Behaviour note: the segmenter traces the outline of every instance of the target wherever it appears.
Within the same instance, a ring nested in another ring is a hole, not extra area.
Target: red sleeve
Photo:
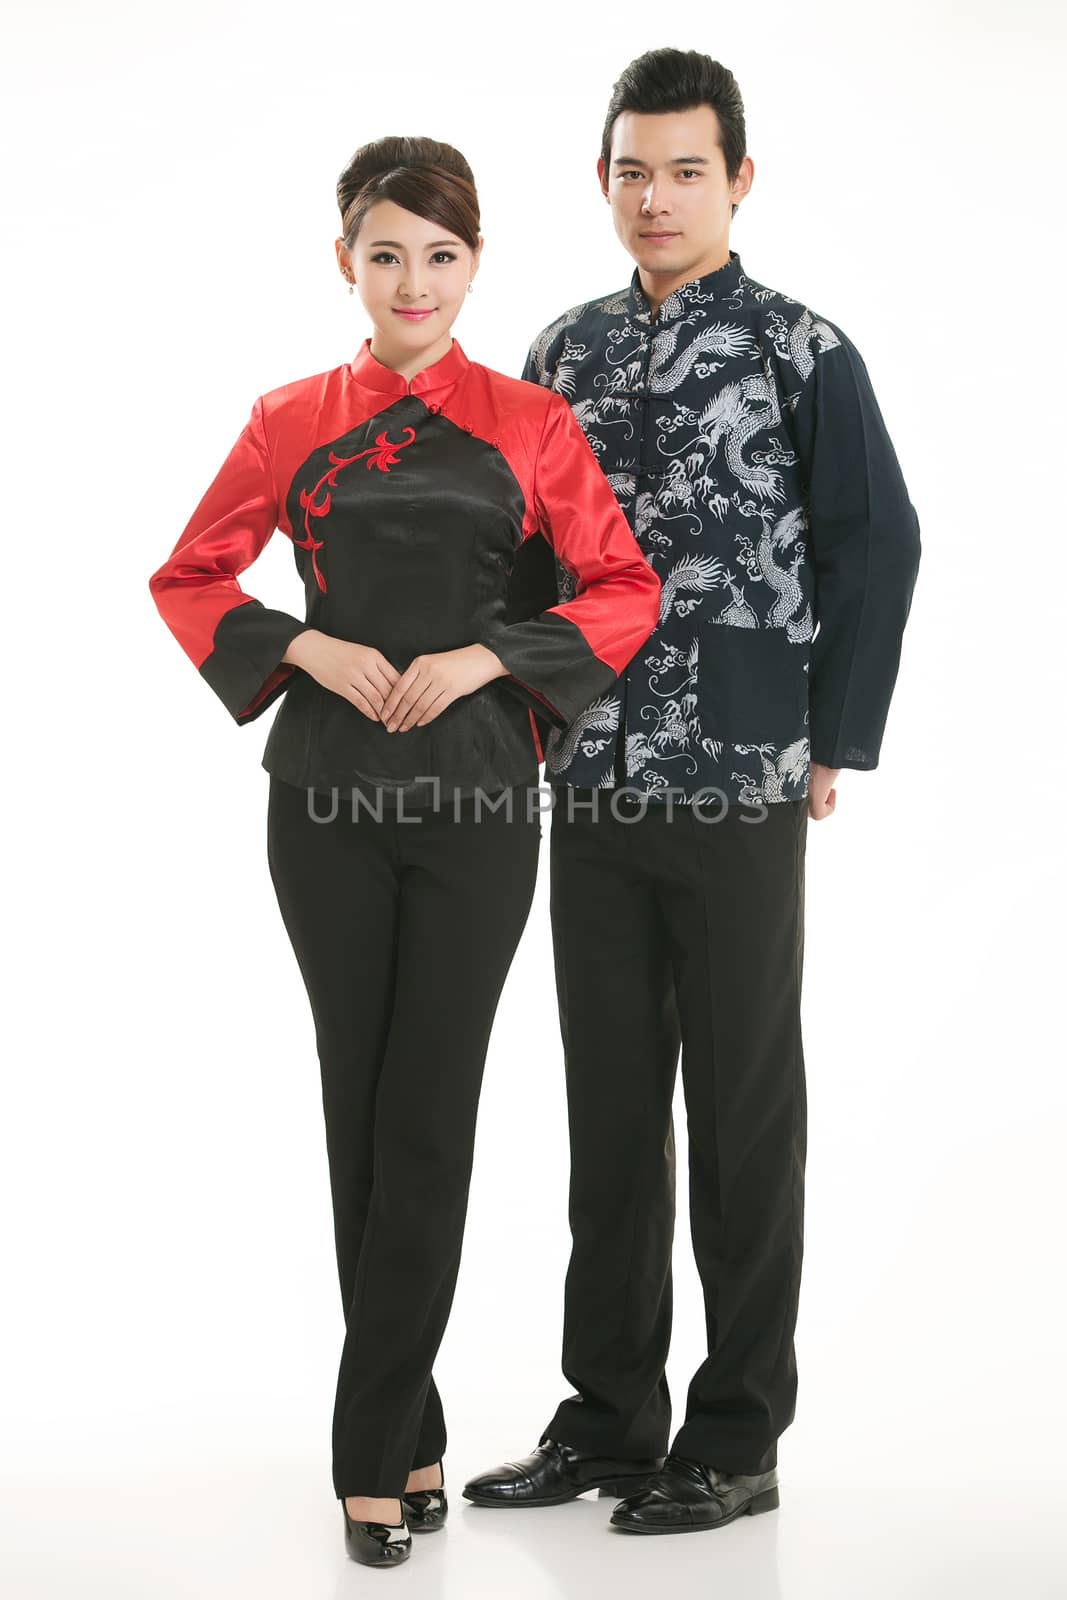
[[[308,624],[291,614],[266,608],[242,589],[236,579],[256,558],[278,526],[278,509],[260,396],[255,402],[249,419],[170,554],[148,582],[158,610],[178,642],[239,724],[253,720],[287,688],[295,668],[280,661],[290,643]]]
[[[526,621],[492,627],[481,640],[499,656],[513,678],[564,727],[611,686],[658,623],[661,584],[643,554],[567,400],[552,392],[533,470],[530,537],[540,531],[552,546],[561,564],[576,580],[576,597]]]
[[[534,488],[535,506],[541,526],[562,565],[577,579],[577,593],[573,600],[553,608],[546,614],[564,616],[579,628],[593,652],[619,675],[658,623],[661,582],[641,552],[632,531],[568,401],[554,394],[537,460]]]

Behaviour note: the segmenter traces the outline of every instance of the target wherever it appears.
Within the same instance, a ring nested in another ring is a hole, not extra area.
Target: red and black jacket
[[[409,381],[374,358],[367,339],[353,361],[264,394],[169,556],[149,580],[156,606],[180,644],[239,724],[251,721],[285,694],[264,750],[262,766],[282,780],[322,790],[375,787],[386,800],[422,798],[433,780],[457,792],[488,792],[535,779],[543,732],[567,725],[614,681],[657,623],[661,589],[564,396],[469,361],[459,344]],[[376,648],[401,672],[416,655],[482,643],[495,652],[509,673],[456,700],[429,724],[396,734],[282,659],[293,638],[307,627]],[[277,527],[290,538],[304,588],[306,617],[267,608],[241,588],[237,576],[253,562]],[[541,536],[576,581],[575,598],[531,616],[524,613],[522,561]]]

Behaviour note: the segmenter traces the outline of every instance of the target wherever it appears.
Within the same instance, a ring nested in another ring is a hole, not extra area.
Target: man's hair
[[[735,179],[747,151],[744,105],[739,87],[733,73],[721,63],[699,52],[662,48],[647,52],[628,64],[614,84],[603,129],[601,154],[607,176],[610,170],[612,134],[617,117],[623,112],[658,113],[689,110],[705,104],[716,113],[728,182]]]

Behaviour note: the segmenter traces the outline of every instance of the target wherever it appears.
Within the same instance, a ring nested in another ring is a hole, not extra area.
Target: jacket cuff
[[[308,628],[309,624],[287,613],[268,609],[256,600],[249,600],[225,614],[217,627],[211,652],[198,669],[239,725],[253,721],[286,690],[296,667],[281,660],[293,639]]]

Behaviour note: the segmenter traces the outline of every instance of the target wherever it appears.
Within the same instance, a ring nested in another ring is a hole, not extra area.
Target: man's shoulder
[[[630,307],[631,289],[629,285],[590,299],[572,306],[543,327],[531,342],[527,368],[532,367],[534,380],[545,385],[550,381],[549,364],[568,339],[580,340],[595,334],[597,326],[626,313]]]
[[[706,317],[686,316],[687,340],[700,336],[705,320],[742,320],[756,341],[805,382],[824,353],[842,347],[851,354],[857,353],[848,336],[838,324],[804,300],[743,273],[740,293],[701,307],[695,302],[687,308],[692,312],[703,308]],[[523,377],[546,387],[556,382],[556,372],[597,356],[623,318],[633,311],[633,280],[623,288],[576,303],[544,326],[531,343]]]
[[[591,318],[616,316],[630,310],[631,298],[631,285],[627,285],[606,294],[594,297],[574,305],[547,324],[539,337],[558,332],[567,327]]]
[[[746,274],[745,280],[746,294],[752,305],[762,312],[761,322],[764,328],[773,328],[784,324],[790,331],[792,343],[804,342],[814,356],[839,345],[851,346],[849,337],[838,324],[802,298],[759,282]]]

